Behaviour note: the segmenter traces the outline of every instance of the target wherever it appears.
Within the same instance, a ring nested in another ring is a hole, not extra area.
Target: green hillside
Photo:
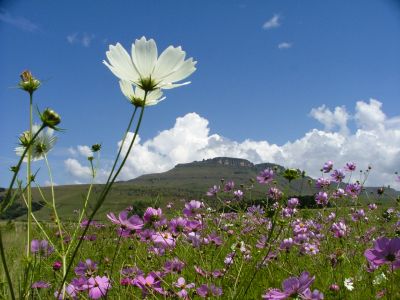
[[[221,178],[225,183],[232,179],[235,183],[235,189],[245,190],[248,198],[251,193],[252,199],[265,199],[266,187],[254,181],[259,172],[267,168],[273,168],[276,174],[275,179],[276,185],[289,196],[302,196],[316,194],[315,180],[307,176],[301,176],[289,183],[282,175],[286,171],[282,166],[266,163],[256,165],[246,160],[233,158],[220,157],[212,159],[183,164],[179,164],[169,171],[162,173],[144,175],[132,180],[116,183],[98,214],[98,219],[103,219],[108,211],[117,212],[128,206],[132,206],[139,211],[150,205],[166,206],[168,202],[173,202],[175,207],[182,207],[184,200],[199,199],[207,199],[206,193],[208,189],[214,185],[221,185]],[[83,204],[89,185],[65,185],[55,187],[57,205],[62,218],[67,219],[76,219],[74,216]],[[376,202],[388,205],[393,205],[399,192],[386,187],[383,195],[377,196],[377,188],[367,187],[362,194],[361,201]],[[33,189],[33,198],[36,210],[35,214],[42,220],[51,218],[52,212],[47,208],[42,206],[41,197],[38,189]],[[20,198],[8,213],[12,217],[23,219],[26,212],[23,202]],[[103,187],[99,184],[94,186],[90,203],[94,201]],[[42,192],[50,202],[51,196],[50,188],[43,188]]]

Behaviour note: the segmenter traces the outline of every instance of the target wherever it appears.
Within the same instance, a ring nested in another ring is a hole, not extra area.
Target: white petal
[[[187,82],[176,84],[169,83],[163,84],[160,85],[160,88],[165,89],[170,89],[182,86],[187,85],[191,83],[189,80],[188,82]]]
[[[185,56],[185,52],[179,47],[175,48],[170,46],[166,49],[165,49],[158,59],[153,73],[155,82],[160,81],[166,76],[170,74],[181,65],[184,61]]]
[[[120,80],[119,82],[121,90],[125,97],[130,101],[131,101],[131,98],[135,96],[135,94],[132,85],[129,81],[124,80]]]
[[[157,61],[157,47],[155,41],[151,38],[148,42],[144,36],[140,40],[136,40],[134,45],[133,43],[131,52],[132,60],[134,64],[137,68],[142,78],[148,78],[151,74],[154,68]]]
[[[133,82],[137,82],[140,77],[129,55],[126,51],[119,42],[114,46],[110,45],[109,49],[111,49],[105,53],[110,63],[104,62],[105,65],[110,68],[111,71],[118,77],[125,80],[129,80]]]
[[[163,81],[165,83],[171,83],[179,81],[184,79],[194,72],[196,70],[195,66],[197,62],[192,60],[194,58],[190,58],[180,65],[181,66],[169,75],[164,78]]]

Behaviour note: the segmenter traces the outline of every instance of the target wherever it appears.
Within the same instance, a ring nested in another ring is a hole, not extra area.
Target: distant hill
[[[299,196],[313,195],[317,192],[314,179],[305,175],[289,183],[282,175],[286,169],[282,166],[270,163],[254,164],[248,160],[224,157],[210,159],[183,164],[179,164],[167,172],[143,175],[131,180],[118,182],[114,186],[98,215],[102,219],[108,211],[117,212],[128,206],[133,205],[139,209],[151,205],[159,205],[163,208],[169,201],[180,207],[185,200],[206,198],[205,194],[210,187],[232,180],[236,183],[234,188],[251,191],[252,199],[265,198],[266,187],[255,182],[256,177],[262,169],[272,168],[276,174],[274,183],[288,195]],[[83,204],[86,193],[89,185],[67,185],[55,187],[57,203],[63,218],[71,218]],[[377,187],[366,187],[363,192],[362,201],[373,202],[380,202],[386,205],[393,205],[396,198],[400,193],[390,188],[385,188],[382,196],[377,195]],[[48,208],[36,206],[36,214],[41,218],[47,219],[51,218],[52,213]],[[101,190],[103,185],[95,185],[92,194],[92,199],[96,198]],[[40,194],[34,188],[33,193],[34,200],[38,205],[41,201]],[[22,209],[23,205],[21,201],[17,203],[19,215],[27,213]],[[43,188],[44,193],[50,200],[50,188]],[[10,212],[10,216],[15,217],[15,212]]]

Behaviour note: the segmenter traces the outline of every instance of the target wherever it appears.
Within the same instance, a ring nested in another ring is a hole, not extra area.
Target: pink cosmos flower
[[[195,215],[199,213],[200,209],[204,207],[204,205],[202,202],[195,200],[191,200],[190,202],[185,204],[185,209],[184,207],[183,213],[186,217],[190,217]]]
[[[364,252],[364,255],[369,262],[375,264],[373,265],[379,266],[385,264],[389,264],[395,269],[400,268],[400,238],[396,237],[396,238],[389,239],[385,237],[381,237],[375,241],[374,248],[368,249]]]
[[[224,188],[224,192],[229,192],[233,190],[235,185],[233,181],[229,181],[225,184]]]
[[[144,221],[151,224],[155,222],[161,221],[163,217],[163,214],[161,208],[156,209],[151,207],[148,207],[145,212],[143,216]]]
[[[315,200],[318,205],[327,205],[328,203],[328,194],[325,192],[322,191],[318,192],[315,196]]]
[[[54,248],[51,246],[47,240],[40,240],[42,241],[36,240],[32,240],[30,249],[32,253],[37,253],[42,256],[46,257],[50,255],[54,252]]]
[[[331,231],[332,231],[335,237],[340,238],[346,236],[347,232],[347,228],[344,222],[340,221],[341,222],[333,223],[331,227]]]
[[[197,288],[196,290],[197,294],[201,297],[203,298],[210,297],[214,296],[217,297],[221,296],[223,294],[222,289],[223,288],[216,287],[216,286],[212,284],[208,285],[204,284]]]
[[[214,186],[210,188],[206,194],[206,195],[210,197],[214,196],[219,192],[220,188],[219,186],[214,185]]]
[[[257,181],[261,184],[266,184],[272,181],[273,179],[274,173],[272,169],[268,168],[262,171],[261,171],[257,177]]]
[[[328,162],[327,160],[326,164],[325,162],[322,169],[324,173],[328,173],[332,170],[333,166],[333,162],[329,160]]]
[[[356,164],[352,162],[348,162],[347,164],[346,162],[345,170],[351,172],[356,170]]]
[[[195,284],[193,283],[186,284],[186,282],[184,278],[183,277],[179,277],[176,283],[174,283],[174,286],[180,289],[180,290],[177,294],[179,298],[188,299],[189,299],[187,289],[193,289],[195,286]]]
[[[119,225],[120,227],[118,231],[120,235],[126,237],[130,235],[132,230],[133,231],[134,231],[142,229],[143,225],[143,221],[139,216],[135,215],[132,216],[128,218],[128,211],[125,210],[121,212],[120,211],[119,216],[117,220],[116,216],[112,213],[107,214],[107,218],[113,223]]]
[[[137,276],[133,281],[135,286],[139,287],[142,291],[142,297],[146,297],[149,293],[154,291],[160,294],[165,295],[166,293],[162,288],[160,278],[154,273],[150,273],[145,277],[141,275]]]
[[[104,296],[106,296],[107,292],[111,287],[111,285],[109,281],[109,278],[105,276],[101,277],[99,276],[94,277],[96,278],[90,277],[87,282],[84,286],[84,288],[89,290],[89,297],[92,299],[98,299]]]
[[[51,285],[49,283],[42,281],[36,281],[38,282],[34,282],[31,286],[32,289],[40,289],[49,288]]]
[[[157,232],[152,236],[152,240],[155,245],[159,247],[166,248],[174,248],[175,246],[175,240],[171,233],[167,232]]]
[[[307,299],[309,292],[309,288],[315,279],[315,277],[310,277],[309,272],[304,272],[298,277],[291,277],[285,280],[282,284],[283,291],[278,289],[269,289],[266,294],[262,296],[263,299],[276,300],[288,299],[289,297],[293,297],[299,296],[303,299]],[[324,298],[319,298],[322,299]]]

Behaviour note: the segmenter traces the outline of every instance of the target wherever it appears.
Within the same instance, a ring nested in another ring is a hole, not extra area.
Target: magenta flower
[[[396,237],[396,238],[389,239],[385,237],[381,237],[375,241],[374,248],[368,249],[364,252],[364,255],[369,262],[377,266],[385,264],[389,264],[395,269],[400,268],[400,238]]]
[[[86,259],[85,262],[80,261],[74,271],[77,276],[84,276],[91,277],[97,270],[97,263],[94,262],[90,259]]]
[[[161,208],[156,209],[151,207],[148,207],[145,212],[143,216],[143,218],[145,222],[150,224],[161,221],[163,218],[163,216]]]
[[[49,288],[51,285],[49,283],[42,281],[36,281],[38,282],[34,282],[31,286],[32,289],[42,289]]]
[[[324,164],[322,169],[324,173],[328,173],[332,170],[333,166],[333,162],[332,161],[328,161],[325,163]]]
[[[243,191],[239,190],[235,190],[233,193],[234,197],[238,200],[241,200],[242,199],[244,195]]]
[[[181,217],[177,217],[179,218],[171,219],[169,223],[169,228],[172,233],[176,236],[180,233],[181,233],[185,230],[187,222],[187,221],[188,220]]]
[[[275,187],[271,187],[268,192],[268,196],[273,199],[273,200],[278,201],[282,198],[283,194],[284,193],[279,190],[279,189]]]
[[[184,267],[185,265],[185,263],[181,261],[177,258],[172,259],[174,260],[167,260],[164,265],[165,274],[166,273],[180,273]]]
[[[361,185],[357,183],[352,183],[354,184],[348,184],[345,189],[346,193],[349,195],[354,198],[358,196],[361,191]]]
[[[120,227],[118,231],[120,235],[126,237],[130,235],[132,231],[134,231],[142,229],[143,225],[143,221],[139,216],[135,215],[131,216],[128,219],[128,211],[124,210],[124,211],[120,212],[118,218],[112,213],[107,214],[107,218],[113,223],[119,225]]]
[[[194,283],[186,284],[186,282],[184,278],[182,277],[180,277],[174,285],[176,287],[180,289],[181,289],[177,294],[179,298],[189,299],[188,297],[188,293],[187,289],[192,289],[196,286],[195,285]]]
[[[171,233],[167,232],[157,232],[152,236],[152,240],[155,245],[159,247],[166,248],[174,248],[175,246],[175,240]]]
[[[257,177],[257,181],[261,184],[266,184],[272,181],[273,179],[274,173],[272,169],[268,168],[262,171],[261,171]]]
[[[209,188],[209,189],[206,194],[206,195],[210,197],[213,196],[214,196],[219,192],[220,188],[219,186],[214,185],[213,187]]]
[[[291,277],[285,280],[282,284],[283,291],[278,289],[269,289],[266,294],[261,297],[264,299],[277,300],[286,299],[290,297],[295,297],[299,296],[304,299],[309,292],[309,288],[315,279],[315,277],[310,277],[309,272],[304,272],[298,277]]]
[[[337,223],[333,223],[331,227],[331,231],[333,232],[334,236],[338,238],[342,238],[342,237],[346,236],[347,232],[347,228],[344,222],[341,221]]]
[[[331,175],[331,176],[333,180],[333,181],[338,182],[342,182],[345,177],[345,175],[343,171],[339,169],[338,170],[334,170],[334,171]]]
[[[185,209],[184,207],[183,214],[187,217],[189,217],[194,216],[199,213],[199,212],[204,206],[205,205],[201,202],[196,200],[191,200],[190,202],[185,204]]]
[[[346,162],[345,170],[351,172],[356,170],[356,164],[352,162],[348,162],[347,164]]]
[[[104,296],[106,296],[107,292],[111,287],[111,285],[109,281],[109,278],[105,276],[101,277],[99,276],[94,277],[96,278],[90,277],[87,282],[84,286],[84,288],[89,290],[89,297],[92,299],[98,299]]]
[[[327,178],[325,178],[321,177],[317,179],[316,184],[315,184],[317,188],[321,189],[325,187],[328,187],[330,184],[331,183],[329,179]]]
[[[286,238],[288,239],[284,239],[280,244],[280,247],[278,247],[282,250],[284,250],[288,252],[292,246],[293,246],[294,242],[292,238]]]
[[[224,192],[229,192],[233,190],[235,185],[234,182],[235,181],[229,181],[225,184],[224,188]]]
[[[327,205],[328,203],[328,194],[325,192],[322,191],[318,192],[315,196],[315,200],[318,205]]]
[[[213,232],[207,236],[204,241],[205,244],[213,244],[217,246],[221,246],[223,242],[221,238],[216,232]]]
[[[54,252],[54,248],[51,246],[47,240],[40,240],[42,241],[36,240],[32,240],[30,249],[32,253],[36,253],[42,256],[46,257],[50,255]]]
[[[60,270],[62,266],[62,262],[58,261],[56,261],[52,264],[54,265],[52,266],[54,271],[56,271]]]
[[[204,298],[213,296],[218,297],[222,295],[222,288],[216,287],[216,286],[212,284],[208,285],[204,284],[195,290],[200,297]]]
[[[333,198],[338,199],[343,197],[346,196],[346,192],[341,188],[339,188],[334,192],[333,193]]]
[[[299,204],[299,199],[297,198],[290,198],[287,203],[287,205],[288,207],[294,209],[292,208],[296,208]]]
[[[142,296],[145,297],[151,292],[154,291],[160,294],[165,295],[165,291],[161,288],[161,282],[159,276],[153,273],[151,273],[145,277],[141,275],[137,276],[133,281],[135,286],[139,287],[142,291]]]

